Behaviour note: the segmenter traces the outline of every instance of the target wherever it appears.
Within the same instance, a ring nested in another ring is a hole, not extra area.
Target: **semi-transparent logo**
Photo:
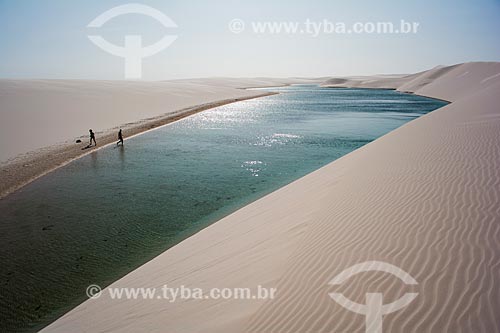
[[[88,38],[96,45],[105,51],[111,54],[125,59],[125,79],[140,79],[142,76],[142,59],[158,53],[172,44],[176,39],[177,35],[166,35],[154,44],[144,47],[142,46],[142,35],[124,35],[124,46],[119,46],[109,42],[99,35],[89,35]],[[101,14],[88,24],[88,27],[95,28],[101,27],[107,22],[115,17],[127,14],[142,14],[153,18],[162,24],[165,28],[173,28],[177,27],[174,21],[157,9],[141,4],[126,4],[120,6],[114,7]]]
[[[348,310],[365,316],[366,330],[367,333],[381,333],[383,316],[390,313],[397,311],[408,305],[417,297],[418,293],[407,293],[396,301],[388,304],[383,304],[383,295],[380,293],[366,293],[366,304],[360,304],[347,298],[342,294],[333,292],[329,294],[332,299]],[[385,262],[375,261],[367,261],[350,267],[341,272],[328,283],[331,285],[340,285],[353,276],[359,273],[365,272],[376,271],[388,273],[394,275],[408,285],[418,285],[417,281],[406,272],[396,266]]]

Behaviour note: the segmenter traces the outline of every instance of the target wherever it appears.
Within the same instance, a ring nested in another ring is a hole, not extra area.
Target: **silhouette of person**
[[[92,145],[92,141],[93,141],[95,146],[97,145],[94,132],[93,133],[92,129],[89,129],[90,136],[90,140],[89,145],[90,146]]]
[[[122,129],[120,129],[118,133],[118,140],[120,140],[116,143],[118,146],[121,142],[122,146],[124,143],[122,133]]]

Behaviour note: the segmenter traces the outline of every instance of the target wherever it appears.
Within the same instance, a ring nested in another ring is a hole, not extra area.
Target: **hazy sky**
[[[0,78],[68,78],[91,79],[124,79],[124,59],[108,54],[90,42],[86,35],[96,34],[117,45],[123,45],[125,35],[135,34],[142,35],[144,45],[153,44],[166,34],[179,36],[170,47],[155,55],[143,60],[143,79],[151,80],[216,76],[320,76],[388,73],[409,73],[436,66],[469,61],[500,61],[500,0],[420,0],[416,1],[388,0],[288,0],[284,1],[260,0],[247,1],[225,0],[152,0],[148,1],[84,0],[79,1],[57,0],[0,0]],[[335,23],[345,22],[348,27],[355,22],[393,22],[399,27],[400,20],[419,22],[419,31],[415,34],[334,34],[322,33],[315,37],[307,33],[286,34],[256,33],[252,32],[252,22],[304,22],[308,19],[314,22],[328,21]],[[114,18],[100,28],[87,28],[88,24],[101,13],[113,7],[133,2],[145,4],[160,10],[177,24],[178,28],[166,28],[154,19],[143,15],[129,14]],[[235,18],[245,21],[245,30],[237,34],[230,32],[228,23]]]

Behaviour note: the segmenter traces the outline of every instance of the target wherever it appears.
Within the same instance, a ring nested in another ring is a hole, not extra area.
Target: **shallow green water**
[[[40,328],[85,300],[85,288],[93,282],[104,287],[193,233],[242,206],[342,156],[417,117],[444,105],[444,102],[388,90],[330,89],[313,86],[293,86],[269,89],[282,94],[237,103],[213,109],[126,141],[124,148],[109,147],[86,156],[34,182],[0,202],[1,221],[0,226],[0,284],[0,331],[28,331]]]

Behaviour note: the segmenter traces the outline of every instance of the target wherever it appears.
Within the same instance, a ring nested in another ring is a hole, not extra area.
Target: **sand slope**
[[[365,292],[382,292],[386,304],[411,291],[420,293],[406,308],[383,317],[384,332],[500,332],[500,111],[498,107],[500,88],[500,63],[472,63],[434,70],[407,77],[406,82],[397,77],[393,87],[454,101],[447,106],[415,120],[363,147],[230,215],[181,243],[114,283],[113,287],[187,286],[204,288],[217,287],[253,287],[260,284],[277,288],[277,299],[264,301],[216,300],[166,302],[162,300],[110,300],[106,293],[98,299],[85,302],[46,328],[45,332],[364,332],[364,316],[345,310],[328,296],[329,292],[340,292],[353,301],[364,303]],[[385,261],[403,269],[417,280],[418,286],[409,286],[386,273],[360,273],[341,286],[329,286],[328,282],[347,267],[369,260]],[[357,86],[390,85],[392,78],[355,79]],[[350,83],[335,81],[336,86]]]

